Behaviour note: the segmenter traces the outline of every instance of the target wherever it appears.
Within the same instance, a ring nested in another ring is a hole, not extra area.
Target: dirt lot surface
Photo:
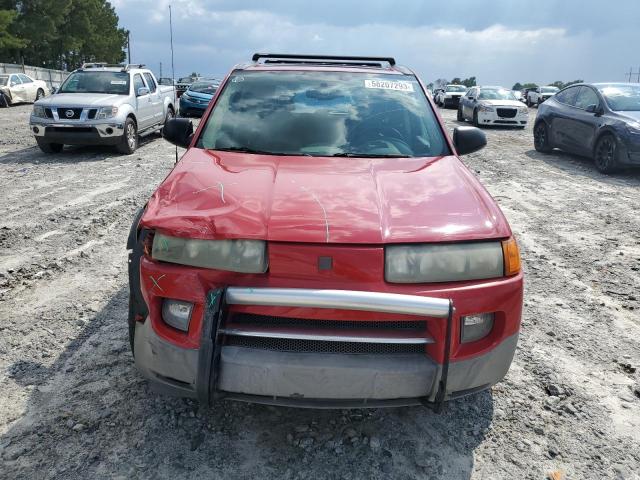
[[[488,129],[489,147],[464,159],[504,209],[519,240],[527,276],[523,328],[517,356],[506,380],[489,391],[452,402],[441,416],[423,408],[339,411],[300,410],[221,402],[210,410],[199,409],[197,403],[155,395],[134,368],[127,340],[127,287],[125,242],[132,217],[173,165],[174,149],[156,136],[143,140],[137,154],[123,157],[106,148],[74,148],[49,157],[39,152],[26,127],[31,105],[0,109],[0,435],[0,478],[41,479],[110,478],[308,479],[313,478],[543,479],[560,470],[563,479],[640,479],[640,309],[640,171],[604,177],[587,160],[559,153],[545,156],[533,151],[531,131]],[[451,128],[455,127],[455,110],[442,112]]]

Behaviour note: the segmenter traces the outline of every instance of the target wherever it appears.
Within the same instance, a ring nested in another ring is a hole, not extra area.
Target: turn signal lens
[[[515,275],[520,272],[521,268],[521,264],[519,250],[516,240],[513,237],[509,239],[502,242],[503,255],[504,261],[504,276],[511,276]]]

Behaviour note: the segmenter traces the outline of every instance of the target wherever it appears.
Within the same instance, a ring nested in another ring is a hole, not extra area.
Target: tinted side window
[[[555,95],[555,99],[561,103],[573,106],[575,102],[576,96],[578,92],[580,87],[569,87]]]
[[[148,73],[144,73],[144,76],[149,87],[151,93],[154,93],[156,90],[156,84],[152,76]]]
[[[580,90],[576,98],[575,106],[582,109],[586,109],[590,105],[599,105],[599,99],[596,93],[591,88],[583,86]]]
[[[10,81],[10,85],[18,85],[22,83],[18,75],[12,75]]]
[[[22,83],[26,84],[27,83],[32,83],[32,81],[29,77],[25,76],[27,75],[19,74],[20,80],[21,78]]]
[[[146,87],[143,80],[141,75],[139,74],[135,74],[134,77],[134,90],[137,97],[138,93],[137,93],[140,88],[144,88]]]

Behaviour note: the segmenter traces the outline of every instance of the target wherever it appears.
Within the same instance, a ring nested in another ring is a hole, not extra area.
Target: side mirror
[[[471,100],[475,100],[475,97],[473,96],[469,96],[468,99]]]
[[[173,118],[166,122],[162,130],[162,136],[168,141],[173,144],[183,148],[188,148],[189,145],[193,136],[193,125],[190,120],[182,118]]]
[[[149,94],[150,91],[149,88],[144,87],[140,87],[137,91],[137,96],[143,96]]]
[[[595,114],[596,115],[602,115],[604,112],[603,108],[595,104],[591,104],[586,107],[586,112]]]
[[[51,95],[55,94],[58,89],[58,87],[53,87],[50,89]]]
[[[475,152],[486,146],[487,142],[486,135],[479,128],[467,126],[454,128],[453,135],[453,143],[457,151],[458,155],[463,155]]]

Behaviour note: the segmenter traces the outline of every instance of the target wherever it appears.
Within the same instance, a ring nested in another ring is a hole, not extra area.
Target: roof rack
[[[394,57],[345,56],[321,55],[284,54],[262,53],[255,53],[252,57],[252,62],[257,62],[261,59],[265,59],[263,63],[298,64],[302,63],[306,64],[327,65],[348,65],[374,67],[382,67],[382,63],[387,63],[390,67],[396,64]]]
[[[91,69],[106,68],[120,68],[122,72],[125,72],[132,68],[143,68],[146,66],[143,64],[109,64],[105,62],[91,62],[87,63],[83,63],[79,70]]]

